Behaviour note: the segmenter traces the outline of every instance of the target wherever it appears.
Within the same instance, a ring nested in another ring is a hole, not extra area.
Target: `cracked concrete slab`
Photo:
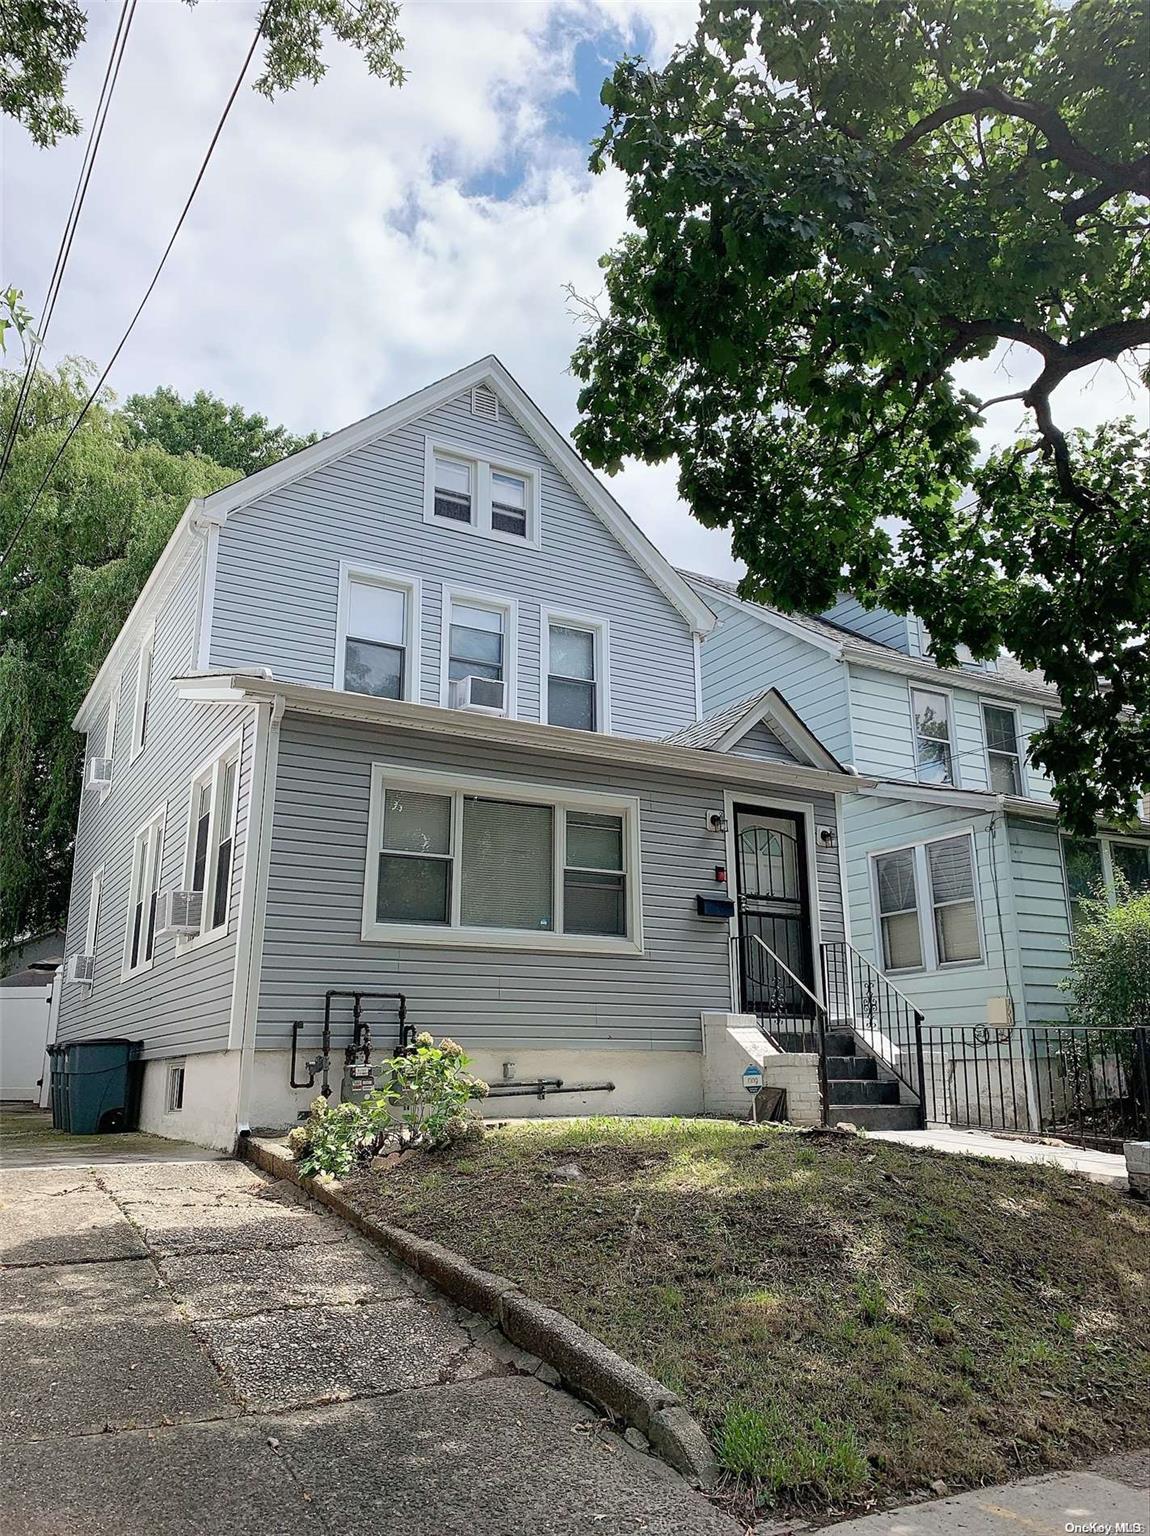
[[[174,1255],[160,1260],[160,1274],[193,1318],[238,1318],[286,1308],[353,1305],[373,1300],[411,1295],[411,1289],[401,1272],[389,1261],[352,1242],[341,1244],[311,1244],[279,1249],[259,1249],[243,1252]]]
[[[274,1182],[267,1175],[247,1164],[236,1162],[204,1162],[190,1163],[168,1162],[145,1164],[121,1164],[98,1168],[100,1184],[118,1198],[131,1201],[162,1201],[165,1196],[194,1200],[198,1193],[209,1198],[260,1194]]]
[[[472,1351],[483,1355],[436,1307],[412,1298],[346,1307],[319,1307],[267,1313],[247,1318],[203,1321],[196,1324],[203,1340],[250,1411],[259,1412],[375,1393],[387,1393],[430,1386],[448,1378]]]
[[[256,1248],[281,1248],[295,1245],[345,1242],[349,1230],[331,1217],[318,1215],[302,1207],[251,1198],[240,1198],[218,1202],[194,1198],[181,1201],[176,1195],[161,1201],[123,1201],[123,1210],[140,1230],[148,1249],[159,1255],[239,1251]]]
[[[253,1423],[233,1421],[81,1438],[66,1442],[42,1441],[7,1447],[0,1468],[0,1497],[6,1536],[150,1536],[325,1536],[308,1495],[268,1443],[267,1432]]]
[[[329,1536],[475,1536],[476,1531],[501,1536],[584,1536],[589,1531],[612,1536],[738,1536],[744,1528],[710,1505],[660,1462],[634,1451],[567,1395],[524,1377],[503,1378],[327,1407],[286,1416],[270,1431],[300,1482],[310,1490]]]
[[[109,1197],[98,1190],[73,1192],[17,1200],[3,1209],[0,1225],[0,1263],[11,1266],[99,1261],[144,1256],[147,1250],[136,1231]]]
[[[98,1187],[93,1169],[81,1167],[73,1169],[11,1169],[0,1166],[0,1208],[10,1203],[59,1197],[66,1194],[97,1193]]]
[[[239,1409],[191,1327],[168,1297],[149,1258],[8,1270],[0,1278],[0,1356],[4,1361],[4,1398],[0,1416],[0,1436],[16,1439],[94,1433],[109,1427],[147,1426],[237,1414]]]

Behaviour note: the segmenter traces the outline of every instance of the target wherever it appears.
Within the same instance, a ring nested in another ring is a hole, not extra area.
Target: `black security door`
[[[789,969],[812,993],[815,989],[811,931],[810,895],[802,817],[793,813],[741,806],[735,808],[736,890],[740,941],[742,1005],[746,1011],[799,1020],[810,1018],[814,1007],[812,1000],[786,973]],[[771,960],[773,954],[786,970]]]

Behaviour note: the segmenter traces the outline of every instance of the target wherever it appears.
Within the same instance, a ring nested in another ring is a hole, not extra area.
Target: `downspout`
[[[258,706],[264,736],[263,751],[258,753],[254,771],[258,776],[259,817],[255,827],[255,848],[248,847],[249,857],[254,857],[253,871],[255,888],[245,990],[236,1109],[237,1140],[250,1135],[250,1111],[257,1032],[258,1007],[263,955],[264,929],[278,766],[280,726],[285,709],[284,698],[278,695],[269,702]]]

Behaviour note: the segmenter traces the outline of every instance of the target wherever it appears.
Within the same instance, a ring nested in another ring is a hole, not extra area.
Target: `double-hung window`
[[[987,746],[990,786],[996,793],[1020,797],[1024,792],[1017,717],[1015,711],[1011,708],[984,703],[982,707]]]
[[[371,849],[365,881],[364,939],[499,947],[637,951],[641,947],[637,804],[595,792],[567,792],[509,781],[488,781],[376,765],[372,776]]]
[[[1116,887],[1119,876],[1131,895],[1143,894],[1150,890],[1150,846],[1145,843],[1123,842],[1109,839],[1108,846]]]
[[[453,592],[445,587],[443,617],[442,702],[444,707],[479,709],[487,713],[513,715],[515,703],[515,604],[511,601],[473,593]]]
[[[955,783],[948,695],[937,691],[912,687],[911,694],[917,775],[920,782],[951,785]]]
[[[335,687],[388,699],[411,699],[416,697],[418,685],[419,582],[415,578],[345,565],[341,571],[341,587],[337,639]]]
[[[156,929],[156,910],[160,883],[165,812],[163,808],[138,830],[133,841],[123,972],[125,978],[150,967],[154,956]]]
[[[609,731],[608,629],[605,621],[587,620],[544,612],[542,616],[544,651],[545,718],[548,724],[590,731]]]
[[[238,739],[194,777],[191,789],[189,829],[185,861],[185,889],[199,897],[199,936],[204,937],[226,930],[232,892],[240,757],[240,744]]]
[[[143,640],[138,660],[135,684],[130,761],[143,750],[147,734],[153,664],[154,640],[154,630],[150,630]]]
[[[425,439],[425,474],[424,521],[519,546],[539,546],[539,475],[536,469],[489,457],[484,450]]]
[[[977,909],[972,838],[965,834],[874,855],[875,889],[883,970],[890,972],[935,968],[979,961],[983,954]]]

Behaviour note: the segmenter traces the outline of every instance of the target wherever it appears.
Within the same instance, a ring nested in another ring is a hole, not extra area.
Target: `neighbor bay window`
[[[590,792],[567,792],[511,781],[478,781],[456,775],[427,773],[376,765],[373,774],[370,853],[366,881],[363,938],[527,948],[636,949],[641,945],[638,861],[638,810],[634,802]]]

